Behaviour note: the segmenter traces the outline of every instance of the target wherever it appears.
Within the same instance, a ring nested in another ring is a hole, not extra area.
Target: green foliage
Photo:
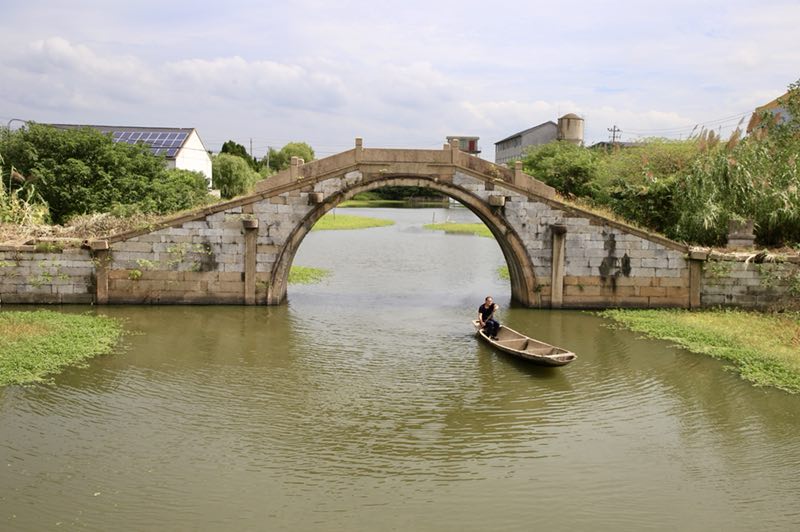
[[[391,220],[351,215],[346,215],[331,213],[325,215],[313,226],[312,231],[325,230],[348,230],[387,226],[394,225],[395,222]]]
[[[151,212],[166,213],[184,210],[209,203],[212,197],[208,194],[208,186],[205,175],[200,172],[181,169],[168,169],[156,180],[152,184],[153,195],[152,200],[153,208],[144,210],[143,212]]]
[[[497,268],[496,272],[499,279],[504,280],[510,280],[510,274],[509,267],[506,265],[502,265]]]
[[[800,335],[800,313],[766,314],[733,310],[686,311],[682,310],[609,310],[599,313],[604,317],[612,319],[635,331],[644,333],[648,336],[673,342],[691,351],[732,362],[743,378],[759,386],[771,386],[793,393],[800,393],[800,353],[796,343]]]
[[[441,223],[427,224],[423,226],[424,229],[435,230],[441,230],[449,234],[467,234],[484,237],[494,238],[488,227],[482,223],[467,223],[445,222]]]
[[[251,157],[247,150],[243,145],[239,144],[232,140],[227,140],[222,146],[220,152],[222,154],[226,154],[238,156],[245,160],[253,170],[258,170],[258,165],[255,159]]]
[[[524,171],[553,186],[566,197],[578,197],[595,207],[607,208],[631,223],[676,239],[703,245],[721,245],[726,242],[729,221],[754,220],[757,243],[767,246],[796,245],[800,240],[800,81],[790,85],[788,96],[780,103],[789,111],[790,119],[780,124],[766,114],[756,130],[743,140],[738,130],[725,142],[712,132],[704,131],[689,140],[647,139],[637,146],[607,151],[595,151],[564,143],[553,143],[532,149],[523,161]]]
[[[259,174],[248,165],[247,161],[238,156],[227,154],[220,154],[215,156],[212,162],[213,187],[220,190],[221,196],[226,199],[245,194],[251,190],[253,186],[260,178]]]
[[[288,284],[316,284],[320,282],[330,275],[331,271],[320,268],[297,266],[293,265],[290,269],[288,280]]]
[[[552,142],[548,144],[532,147],[523,159],[523,168],[525,172],[553,187],[566,197],[573,197],[578,196],[591,197],[595,194],[592,185],[597,176],[598,169],[595,152],[573,144],[564,142]]]
[[[615,180],[612,186],[606,189],[607,197],[604,202],[614,213],[643,227],[661,232],[670,237],[680,239],[682,235],[678,234],[674,229],[679,215],[675,208],[675,197],[678,186],[678,179],[675,175],[659,179],[651,179],[645,183],[628,182],[621,180]]]
[[[284,146],[281,150],[269,149],[269,167],[275,172],[288,168],[291,162],[292,156],[300,157],[306,162],[314,160],[315,156],[313,148],[308,144],[304,142],[290,142]]]
[[[165,169],[163,157],[153,156],[147,146],[113,142],[110,136],[90,128],[63,130],[44,125],[31,124],[14,132],[5,132],[0,142],[0,153],[16,172],[18,189],[34,189],[48,206],[54,223],[62,223],[72,215],[108,211],[113,204],[136,205],[141,212],[165,213],[206,202],[206,186],[197,177]],[[11,173],[3,171],[2,178],[7,183]]]
[[[443,197],[442,196],[424,187],[398,186],[386,186],[364,193],[357,195],[361,197],[366,194],[371,199],[394,200],[401,200],[406,201],[423,198],[427,199],[434,198],[438,199]]]
[[[0,315],[0,386],[42,381],[47,376],[61,371],[64,367],[77,364],[89,358],[110,353],[123,333],[120,321],[104,316],[69,314],[41,310],[32,312],[3,311]]]

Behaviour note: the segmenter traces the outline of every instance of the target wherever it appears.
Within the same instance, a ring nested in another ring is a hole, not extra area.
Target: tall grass
[[[757,129],[745,137],[739,128],[726,140],[710,130],[702,130],[687,140],[648,139],[633,147],[603,151],[594,151],[560,143],[534,148],[522,162],[528,172],[552,185],[567,197],[575,196],[596,206],[608,208],[629,222],[675,239],[697,244],[720,245],[726,242],[730,221],[754,221],[757,243],[768,246],[797,245],[800,240],[800,82],[790,85],[790,91],[780,104],[788,111],[789,119],[781,124],[768,114],[763,117]]]

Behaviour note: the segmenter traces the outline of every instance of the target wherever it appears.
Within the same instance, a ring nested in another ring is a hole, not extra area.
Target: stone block
[[[78,292],[76,289],[76,292],[72,294],[61,294],[60,298],[60,302],[64,304],[90,304],[94,302],[94,294],[88,293],[88,291],[82,292]]]
[[[682,277],[677,270],[669,270],[677,273],[672,277],[662,276],[658,276],[658,286],[667,287],[688,286],[688,278]]]
[[[664,268],[656,268],[655,275],[657,277],[663,278],[667,278],[680,277],[681,275],[681,271],[676,269]]]
[[[666,296],[669,298],[689,298],[689,290],[688,286],[675,286],[673,287],[666,287]]]
[[[243,278],[241,272],[219,272],[217,275],[217,279],[222,282],[238,282],[242,281],[243,283]]]
[[[642,267],[653,268],[665,269],[670,268],[669,260],[665,258],[642,258],[641,261]]]
[[[245,286],[244,282],[228,282],[221,281],[217,282],[209,282],[208,287],[208,291],[212,293],[220,293],[243,294]]]
[[[644,286],[639,288],[639,295],[649,297],[665,297],[667,294],[667,288],[661,287],[652,287]]]

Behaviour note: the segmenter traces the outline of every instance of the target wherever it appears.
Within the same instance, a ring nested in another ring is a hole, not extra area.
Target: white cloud
[[[188,9],[177,0],[168,6],[147,0],[129,6],[80,0],[67,9],[42,0],[6,0],[0,28],[0,114],[53,122],[101,122],[196,126],[213,148],[229,137],[265,145],[304,138],[331,148],[351,145],[353,136],[363,135],[368,145],[435,146],[448,134],[479,134],[485,147],[507,135],[572,111],[585,116],[587,141],[607,139],[606,128],[616,124],[628,135],[691,130],[691,125],[743,112],[784,92],[786,84],[800,77],[800,51],[795,42],[800,5],[782,0],[767,0],[759,6],[743,0],[699,4],[685,0],[651,6],[636,2],[558,4],[510,0],[497,15],[477,1],[433,4],[412,0],[394,8],[390,18],[379,4],[346,0],[335,5],[314,0],[285,3],[235,2],[221,11],[200,0]]]

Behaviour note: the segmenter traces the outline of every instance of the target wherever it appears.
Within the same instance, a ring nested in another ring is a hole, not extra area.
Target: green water
[[[290,286],[288,304],[281,307],[106,307],[98,310],[124,319],[130,334],[116,354],[56,376],[53,384],[0,389],[0,529],[5,530],[655,530],[797,530],[800,523],[800,397],[751,387],[715,361],[608,327],[608,323],[588,313],[512,308],[508,283],[495,278],[503,259],[493,239],[425,231],[421,225],[448,218],[467,221],[471,215],[461,210],[375,209],[369,215],[395,219],[395,226],[348,232],[314,232],[303,243],[295,263],[330,269],[333,275],[317,286]],[[579,359],[565,368],[539,368],[505,356],[476,341],[469,322],[484,296],[490,294],[502,305],[501,320],[513,328],[577,352]],[[65,312],[98,311],[87,307],[62,307]]]

